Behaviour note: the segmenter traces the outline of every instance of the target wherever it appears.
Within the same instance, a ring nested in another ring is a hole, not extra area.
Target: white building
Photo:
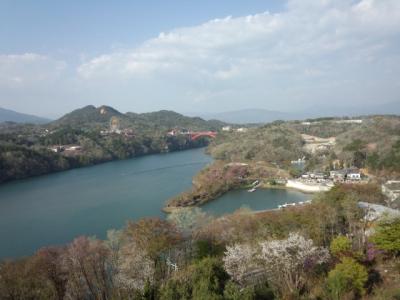
[[[331,171],[330,172],[330,178],[335,181],[343,181],[345,179],[347,172],[346,174],[346,170],[333,170]]]
[[[69,146],[65,148],[65,151],[77,151],[82,150],[82,147],[78,145],[72,145],[74,146]]]
[[[386,183],[382,185],[382,193],[389,198],[391,202],[396,201],[394,200],[399,199],[400,195],[400,181],[398,180],[389,180],[391,181],[387,181]]]
[[[378,220],[382,218],[396,218],[400,217],[400,211],[396,209],[392,209],[392,208],[381,205],[365,202],[358,202],[358,206],[364,210],[365,214],[364,218],[368,221],[374,221]]]
[[[222,126],[222,131],[227,131],[227,132],[231,131],[231,126],[224,126],[223,128]]]
[[[347,179],[349,180],[353,180],[357,181],[361,180],[361,173],[359,171],[355,170],[350,170],[347,174]]]
[[[335,123],[340,124],[362,124],[363,122],[363,120],[361,119],[350,119],[346,120],[336,120]]]
[[[324,173],[320,172],[308,172],[306,173],[301,176],[304,179],[325,179],[325,177],[326,177]]]
[[[357,169],[344,169],[340,170],[334,170],[330,171],[330,178],[335,181],[342,181],[347,180],[356,181],[360,181],[361,179],[361,172]]]

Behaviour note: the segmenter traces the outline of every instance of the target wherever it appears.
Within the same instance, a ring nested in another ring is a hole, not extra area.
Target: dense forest
[[[190,118],[171,111],[164,111],[142,114],[135,114],[131,113],[123,114],[109,107],[104,106],[97,108],[93,106],[89,106],[72,112],[58,120],[44,125],[23,125],[11,123],[4,123],[0,125],[0,183],[7,181],[29,177],[73,168],[91,165],[111,160],[131,158],[142,155],[181,150],[206,146],[209,141],[206,137],[192,140],[187,136],[181,135],[172,136],[166,134],[170,130],[176,128],[191,130],[218,130],[224,123],[217,121],[206,121],[199,118]],[[48,148],[57,145],[79,145],[83,150],[76,152],[55,153]],[[114,117],[118,122],[116,132],[110,132],[111,121]]]

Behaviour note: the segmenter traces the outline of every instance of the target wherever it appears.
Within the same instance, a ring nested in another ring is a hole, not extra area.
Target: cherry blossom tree
[[[109,230],[107,233],[107,240],[104,242],[109,250],[108,267],[108,271],[111,275],[114,289],[114,296],[119,299],[129,295],[135,295],[135,293],[141,293],[147,283],[152,283],[154,276],[154,263],[148,256],[146,251],[139,249],[134,240],[125,236],[123,230]]]
[[[230,275],[233,280],[243,285],[261,278],[266,278],[271,285],[282,295],[294,294],[305,286],[307,278],[306,274],[311,271],[317,265],[328,261],[329,257],[329,252],[327,249],[314,246],[313,241],[302,236],[296,233],[291,233],[287,239],[264,241],[256,245],[248,244],[236,244],[232,246],[228,246],[223,259],[226,272]]]
[[[127,243],[120,249],[120,253],[118,257],[116,274],[114,279],[115,285],[118,289],[124,290],[131,293],[138,290],[142,291],[146,284],[146,282],[152,282],[154,277],[154,264],[152,260],[148,257],[144,251],[142,251],[135,246],[134,243]]]
[[[260,264],[257,264],[256,256],[258,251],[257,247],[247,244],[237,244],[232,246],[228,246],[226,250],[225,255],[223,259],[225,271],[230,275],[232,279],[241,284],[243,284],[246,278],[247,278],[251,275],[264,270],[260,268]]]
[[[311,271],[314,266],[329,261],[329,254],[328,249],[316,247],[311,239],[306,239],[302,236],[296,233],[291,233],[287,239],[266,241],[260,243],[261,251],[258,257],[261,261],[265,269],[268,280],[282,295],[288,294],[295,294],[305,285],[307,272]]]
[[[167,220],[175,225],[177,229],[179,229],[182,233],[186,234],[190,234],[194,230],[204,225],[211,221],[211,217],[206,214],[201,208],[197,207],[185,207],[173,211],[173,212],[168,215]]]

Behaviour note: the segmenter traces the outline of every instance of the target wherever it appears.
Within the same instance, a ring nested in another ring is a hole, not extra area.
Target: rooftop
[[[389,181],[384,184],[386,188],[387,188],[393,191],[398,190],[400,191],[400,181],[396,181],[392,180],[393,181]]]

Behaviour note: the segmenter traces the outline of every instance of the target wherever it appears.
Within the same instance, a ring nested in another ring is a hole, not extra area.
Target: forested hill
[[[96,107],[91,105],[73,111],[67,114],[58,120],[54,121],[50,125],[55,127],[64,126],[84,128],[106,127],[109,125],[111,118],[116,118],[122,128],[129,128],[137,130],[167,130],[175,127],[184,128],[195,130],[216,130],[226,123],[220,121],[214,120],[207,121],[198,117],[188,117],[172,111],[163,110],[155,112],[145,113],[137,113],[129,112],[125,114],[120,112],[113,108],[108,106],[104,106]]]
[[[156,126],[171,127],[177,126],[187,128],[191,128],[194,130],[217,130],[227,123],[221,121],[215,120],[211,120],[207,121],[199,117],[188,117],[173,111],[162,110],[160,111],[140,114],[126,113],[132,120],[144,120],[153,124]]]
[[[62,126],[69,126],[73,127],[80,126],[87,126],[91,127],[93,126],[106,124],[110,122],[110,117],[126,118],[123,114],[112,108],[107,106],[102,106],[98,108],[92,105],[77,109],[65,115],[59,119],[51,123],[51,125]]]
[[[334,164],[341,166],[354,166],[358,168],[366,168],[370,172],[391,177],[400,176],[400,116],[390,115],[375,115],[373,116],[364,116],[357,119],[326,118],[312,119],[304,121],[278,121],[255,128],[250,128],[245,132],[221,132],[214,141],[209,149],[214,158],[229,161],[265,161],[277,163],[281,166],[290,167],[291,161],[304,157],[306,161],[306,170],[311,171],[319,170],[328,172]]]
[[[0,182],[24,178],[72,168],[90,165],[112,160],[129,158],[141,155],[181,150],[206,146],[209,140],[205,138],[191,139],[190,135],[182,134],[168,134],[175,128],[177,133],[187,130],[197,131],[220,130],[224,123],[217,121],[206,121],[200,118],[192,117],[187,117],[172,111],[162,111],[142,114],[128,113],[124,114],[108,106],[95,107],[90,105],[76,110],[51,123],[42,125],[6,123],[0,124]]]

